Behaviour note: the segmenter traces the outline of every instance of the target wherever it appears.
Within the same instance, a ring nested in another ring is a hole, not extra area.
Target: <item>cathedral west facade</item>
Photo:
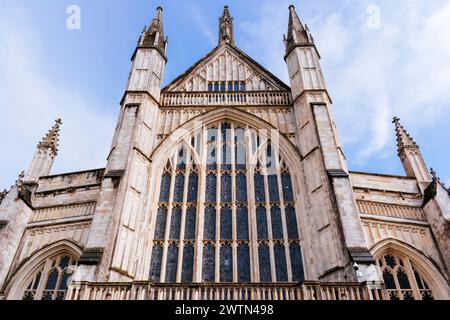
[[[218,46],[167,86],[161,89],[166,62],[167,41],[163,32],[162,9],[158,8],[150,26],[144,30],[132,58],[132,66],[106,166],[100,169],[49,175],[58,150],[58,139],[61,123],[59,119],[38,145],[30,166],[10,189],[0,194],[0,299],[53,300],[136,299],[325,300],[450,299],[450,193],[439,180],[435,172],[430,174],[418,146],[395,117],[394,124],[399,156],[407,175],[399,176],[349,171],[332,116],[332,103],[322,74],[319,52],[307,27],[299,20],[294,7],[290,6],[285,58],[291,84],[285,84],[237,47],[234,40],[233,19],[227,7],[220,18]]]

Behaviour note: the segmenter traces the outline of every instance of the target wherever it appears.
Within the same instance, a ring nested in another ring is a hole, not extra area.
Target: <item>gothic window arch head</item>
[[[152,216],[154,220],[152,249],[149,278],[154,282],[171,283],[207,282],[219,283],[298,282],[304,279],[297,206],[291,173],[278,147],[278,137],[268,130],[259,130],[236,121],[222,120],[203,127],[183,140],[172,150],[169,159],[164,160],[165,166],[161,168],[158,182],[160,187],[157,210]]]
[[[419,269],[413,260],[411,260],[408,256],[392,251],[387,251],[381,255],[377,262],[390,300],[434,300],[434,294],[429,285],[429,280],[426,279],[424,274]]]
[[[46,259],[37,267],[37,271],[33,274],[31,276],[27,282],[28,284],[23,294],[22,299],[25,300],[64,300],[71,277],[75,269],[76,263],[76,259],[71,253],[59,253],[61,254],[51,256]]]

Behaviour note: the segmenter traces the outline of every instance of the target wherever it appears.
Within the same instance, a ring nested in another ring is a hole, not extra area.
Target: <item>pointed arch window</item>
[[[153,281],[170,283],[208,282],[237,283],[262,282],[299,282],[304,278],[297,214],[291,175],[279,151],[265,132],[259,132],[253,128],[228,121],[223,121],[203,128],[191,136],[184,139],[174,151],[161,173],[159,180],[160,186],[159,203],[154,215],[153,244],[150,277]]]
[[[46,259],[44,263],[42,263],[35,275],[29,282],[29,284],[23,295],[23,300],[64,300],[72,273],[76,264],[76,259],[70,255],[66,254],[56,256]]]
[[[382,256],[378,261],[381,273],[390,299],[393,300],[435,300],[432,291],[425,280],[412,261],[407,257],[389,253]]]

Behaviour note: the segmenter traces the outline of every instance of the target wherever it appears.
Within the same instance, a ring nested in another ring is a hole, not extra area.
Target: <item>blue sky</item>
[[[7,188],[12,184],[21,170],[26,170],[33,155],[37,143],[58,117],[63,118],[60,152],[51,173],[57,173],[103,167],[109,149],[124,88],[130,67],[130,59],[143,26],[149,23],[158,4],[164,7],[165,34],[169,36],[168,61],[164,80],[166,84],[184,71],[216,45],[218,22],[224,4],[228,4],[235,19],[235,44],[286,82],[287,72],[283,57],[284,51],[282,37],[287,28],[289,3],[294,3],[303,22],[308,24],[321,54],[325,78],[334,103],[333,112],[348,161],[351,170],[395,174],[404,174],[397,154],[391,118],[397,114],[420,146],[428,166],[434,167],[442,179],[450,185],[450,168],[447,164],[450,153],[450,137],[448,131],[450,120],[450,3],[443,0],[423,1],[413,0],[331,1],[304,0],[300,1],[268,0],[224,1],[200,0],[135,1],[81,0],[3,0],[0,15],[0,129],[2,152],[0,159],[0,189]],[[66,29],[68,5],[78,5],[81,10],[81,30]],[[374,17],[369,9],[375,5],[380,11],[380,28],[369,28],[366,21]]]

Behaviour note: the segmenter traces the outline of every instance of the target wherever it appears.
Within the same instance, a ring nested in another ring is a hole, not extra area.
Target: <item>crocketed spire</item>
[[[286,53],[288,52],[296,45],[312,44],[314,42],[312,37],[307,26],[303,26],[303,25],[298,16],[293,5],[289,5],[289,20],[287,37],[285,36]]]
[[[223,14],[219,19],[219,46],[223,45],[223,44],[227,43],[234,46],[234,35],[233,18],[230,14],[228,6],[224,6],[224,9]]]
[[[162,14],[163,10],[161,6],[156,9],[156,13],[149,27],[145,27],[141,36],[139,40],[138,46],[146,48],[151,47],[155,47],[161,50],[165,55],[167,40],[164,36],[163,25],[163,19]]]
[[[49,131],[42,139],[39,143],[37,147],[39,148],[37,149],[46,149],[50,148],[53,152],[56,156],[57,155],[59,143],[59,139],[60,127],[62,123],[62,119],[57,119],[54,125]]]
[[[398,153],[400,154],[404,149],[409,148],[419,148],[419,147],[413,139],[407,132],[402,125],[401,126],[400,120],[397,116],[393,118],[393,122],[395,125],[396,137],[397,141]]]

